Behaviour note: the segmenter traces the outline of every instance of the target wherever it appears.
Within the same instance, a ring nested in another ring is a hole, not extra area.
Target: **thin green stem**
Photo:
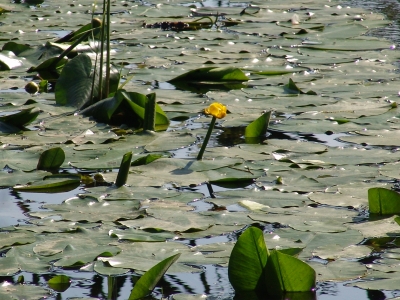
[[[107,23],[106,50],[106,75],[104,91],[104,98],[107,98],[109,94],[110,74],[110,37],[111,31],[110,27],[111,23],[110,21],[111,15],[111,0],[108,0],[107,3],[107,16],[106,14],[107,19]]]
[[[115,294],[116,290],[115,291],[116,282],[115,277],[111,276],[109,276],[107,277],[108,285],[108,295],[107,299],[110,300],[112,300],[116,298],[114,294]]]
[[[216,121],[217,118],[213,116],[212,119],[211,123],[210,123],[208,131],[205,137],[201,148],[199,154],[198,152],[197,160],[202,160],[203,155],[206,147],[210,138],[212,132],[215,125]]]
[[[105,32],[105,26],[106,4],[107,4],[106,0],[103,0],[103,8],[102,23],[100,39],[101,44],[100,49],[100,56],[99,69],[98,74],[99,72],[99,77],[98,100],[104,99],[103,98],[103,70],[104,56],[104,52]]]

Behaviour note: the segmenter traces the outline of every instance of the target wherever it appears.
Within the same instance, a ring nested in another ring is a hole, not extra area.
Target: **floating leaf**
[[[210,82],[233,81],[246,81],[249,79],[240,69],[232,67],[217,68],[215,67],[206,67],[204,68],[195,69],[169,80],[169,82],[173,83],[179,81],[195,81]]]
[[[0,298],[6,300],[22,299],[29,300],[34,300],[46,298],[51,297],[51,292],[46,289],[40,286],[29,285],[25,284],[18,284],[14,285],[5,281],[0,285]]]
[[[0,71],[9,70],[15,69],[22,66],[22,61],[16,58],[14,54],[11,52],[7,55],[0,53]]]
[[[52,193],[63,192],[72,190],[76,188],[80,185],[80,174],[56,174],[55,175],[45,176],[42,180],[33,182],[29,184],[23,185],[17,185],[12,188],[17,191],[48,193]]]
[[[292,94],[304,94],[313,95],[317,95],[317,93],[313,91],[304,92],[299,88],[297,86],[291,78],[289,78],[289,83],[284,86],[284,89],[287,93]]]
[[[0,118],[0,122],[4,122],[8,125],[15,126],[20,128],[34,121],[39,114],[39,109],[32,107],[29,108],[20,110],[20,111],[13,114],[9,114],[5,116],[1,116]]]

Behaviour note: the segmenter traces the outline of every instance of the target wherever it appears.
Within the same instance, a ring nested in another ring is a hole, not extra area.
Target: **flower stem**
[[[198,152],[197,160],[202,160],[202,159],[204,152],[209,140],[213,129],[217,118],[214,116],[213,116],[210,124],[209,127],[208,131],[205,137],[201,148],[199,154]]]

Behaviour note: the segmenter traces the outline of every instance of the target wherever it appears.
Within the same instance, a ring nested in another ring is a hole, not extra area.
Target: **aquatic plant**
[[[274,250],[269,251],[266,246],[263,233],[261,230],[255,227],[248,227],[240,236],[233,249],[229,259],[228,271],[229,279],[239,297],[244,294],[253,293],[260,295],[265,299],[265,294],[270,297],[277,296],[281,297],[289,293],[303,293],[302,298],[311,296],[308,294],[315,292],[316,280],[316,274],[312,267],[291,255],[297,253],[297,249]]]
[[[207,133],[204,139],[200,150],[197,157],[197,160],[201,160],[203,156],[206,147],[210,138],[213,128],[214,130],[215,123],[217,119],[221,119],[225,117],[227,113],[227,109],[226,106],[220,103],[214,102],[216,103],[212,103],[209,107],[204,110],[205,115],[211,115],[212,117]]]

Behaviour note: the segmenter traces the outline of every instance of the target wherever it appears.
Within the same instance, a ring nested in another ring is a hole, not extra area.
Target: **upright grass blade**
[[[147,271],[136,283],[130,295],[129,300],[135,300],[140,299],[149,295],[163,276],[168,269],[179,257],[180,253],[169,257],[160,262]]]
[[[130,165],[131,165],[132,157],[132,152],[127,152],[129,153],[124,154],[120,166],[116,181],[116,186],[119,187],[123,186],[126,182],[128,177]]]

